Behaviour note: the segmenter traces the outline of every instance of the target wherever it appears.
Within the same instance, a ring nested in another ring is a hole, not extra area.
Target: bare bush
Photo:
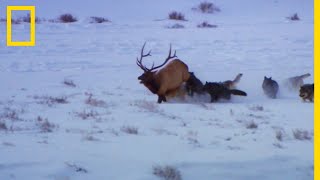
[[[67,14],[63,14],[58,17],[59,22],[66,23],[72,23],[78,21],[76,17],[69,13],[65,13]]]
[[[191,8],[194,10],[195,10],[199,11],[203,13],[207,13],[211,14],[216,12],[220,12],[221,11],[219,7],[218,7],[214,4],[210,2],[203,2],[199,4],[196,8]]]
[[[158,177],[163,179],[164,180],[182,180],[181,174],[179,170],[176,168],[172,166],[160,166],[158,165],[153,167],[153,174]]]
[[[33,97],[34,99],[38,100],[37,104],[43,104],[48,106],[51,107],[56,104],[65,104],[69,103],[66,96],[55,97],[49,96],[37,96],[37,95]]]
[[[129,134],[137,135],[138,133],[138,128],[137,127],[129,126],[125,126],[121,127],[120,131],[121,129],[121,131],[126,133]]]
[[[92,16],[91,18],[90,16],[90,23],[103,23],[110,22],[107,18],[99,17]]]
[[[53,132],[53,129],[54,131],[57,127],[58,129],[58,126],[54,124],[49,122],[47,118],[43,118],[40,116],[38,116],[37,119],[36,125],[40,128],[41,132],[47,133],[49,132]]]
[[[76,87],[76,84],[71,80],[65,79],[63,82],[64,85],[71,87]]]
[[[171,12],[170,11],[168,18],[172,20],[175,20],[186,21],[185,17],[182,13],[175,11]]]
[[[81,112],[77,112],[75,113],[77,117],[79,117],[84,120],[91,119],[97,119],[97,118],[99,115],[99,113],[95,111],[92,110],[88,111],[84,110]]]
[[[286,18],[293,21],[299,21],[300,19],[297,13],[296,13],[291,16]]]
[[[294,130],[293,131],[293,135],[295,139],[300,140],[311,140],[312,138],[312,133],[309,133],[311,132],[304,130],[296,129]]]
[[[102,100],[98,100],[92,97],[93,95],[90,93],[86,94],[88,95],[88,97],[85,101],[86,104],[96,107],[106,107],[106,102]]]
[[[247,129],[257,129],[258,127],[258,125],[253,121],[251,121],[247,123],[246,126]]]
[[[180,29],[185,28],[185,26],[181,24],[175,23],[177,24],[174,24],[166,27],[169,29]]]
[[[198,28],[216,28],[217,26],[218,25],[209,24],[209,23],[205,21],[197,25]]]

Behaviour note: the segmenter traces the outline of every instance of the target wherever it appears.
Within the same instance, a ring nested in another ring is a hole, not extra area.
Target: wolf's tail
[[[240,80],[243,74],[241,73],[239,73],[235,78],[233,81],[233,83],[238,83]]]
[[[305,73],[307,74],[304,74],[300,76],[298,76],[302,79],[309,77],[311,74],[309,73]]]
[[[235,90],[230,90],[230,93],[234,95],[245,96],[247,96],[247,93],[243,91],[234,89]]]

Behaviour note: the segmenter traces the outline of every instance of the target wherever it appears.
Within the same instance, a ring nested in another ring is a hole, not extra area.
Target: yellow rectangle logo
[[[7,6],[7,46],[35,46],[35,6]],[[30,11],[30,41],[17,41],[13,42],[12,39],[12,21],[11,23],[12,15],[12,11]]]

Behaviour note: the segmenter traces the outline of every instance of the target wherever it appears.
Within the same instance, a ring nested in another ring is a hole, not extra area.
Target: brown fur
[[[159,96],[158,103],[161,103],[162,101],[166,101],[166,100],[165,96],[173,92],[179,88],[182,84],[182,83],[187,81],[188,80],[190,76],[189,74],[188,67],[185,63],[178,59],[173,59],[175,60],[172,60],[161,69],[153,72],[145,72],[138,78],[150,91]]]
[[[223,85],[229,89],[236,89],[236,85],[238,84],[243,74],[241,73],[239,73],[235,78],[234,80],[228,80],[223,82]]]

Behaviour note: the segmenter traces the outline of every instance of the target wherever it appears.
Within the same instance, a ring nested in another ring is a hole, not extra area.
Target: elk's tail
[[[243,91],[235,89],[234,90],[230,90],[230,93],[234,95],[245,96],[247,96],[247,93]]]

